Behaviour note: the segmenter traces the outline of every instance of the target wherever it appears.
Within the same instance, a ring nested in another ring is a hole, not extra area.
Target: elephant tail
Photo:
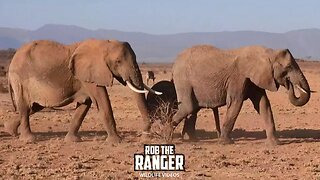
[[[16,110],[17,112],[17,107],[14,100],[13,93],[13,89],[10,81],[8,77],[8,89],[13,106],[15,112]]]

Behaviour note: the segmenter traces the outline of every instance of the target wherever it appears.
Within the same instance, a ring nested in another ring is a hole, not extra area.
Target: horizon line
[[[37,28],[33,29],[29,29],[20,27],[16,27],[0,26],[0,28],[15,29],[29,31],[36,31],[46,26],[67,26],[81,28],[90,31],[96,31],[105,30],[122,32],[129,33],[141,33],[151,35],[175,35],[180,34],[199,33],[224,33],[243,32],[259,32],[266,33],[279,34],[283,34],[296,31],[307,30],[320,30],[320,28],[313,27],[297,29],[294,29],[283,32],[273,32],[269,31],[253,30],[232,30],[212,31],[194,31],[182,32],[162,33],[152,33],[140,31],[129,31],[114,29],[101,28],[93,29],[88,28],[77,25],[71,24],[63,24],[47,23],[49,24],[45,24]]]

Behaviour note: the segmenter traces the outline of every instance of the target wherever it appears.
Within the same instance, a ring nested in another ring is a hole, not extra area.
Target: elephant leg
[[[30,115],[31,110],[26,103],[25,104],[23,100],[20,100],[18,103],[18,109],[20,117],[20,125],[19,129],[20,133],[20,137],[19,139],[26,142],[33,142],[35,141],[35,137],[32,133],[30,127],[29,117]]]
[[[222,126],[220,140],[219,140],[221,144],[233,144],[234,142],[230,137],[230,133],[232,132],[236,119],[237,118],[242,107],[243,101],[241,100],[234,100],[230,102],[229,102],[227,106],[227,110],[225,118],[225,121],[224,121]]]
[[[258,88],[257,89],[254,93],[250,93],[250,95],[249,97],[253,104],[255,109],[260,115],[263,119],[265,124],[265,127],[267,138],[268,143],[272,145],[277,145],[281,144],[275,134],[276,131],[275,128],[274,120],[270,104],[269,100],[266,94],[265,90]]]
[[[13,136],[18,136],[18,128],[20,124],[20,122],[21,116],[19,119],[11,120],[5,122],[4,125],[6,132]]]
[[[190,87],[185,81],[184,83],[177,85],[176,90],[177,88],[177,92],[179,92],[179,89],[183,89],[183,94],[177,94],[178,106],[178,110],[174,115],[171,124],[174,128],[184,119],[190,114],[194,112],[196,108],[193,102],[193,98],[195,98],[193,92],[192,87]]]
[[[105,87],[99,86],[98,86],[96,90],[96,95],[98,95],[94,98],[96,99],[99,111],[98,113],[100,118],[102,118],[105,128],[108,134],[107,141],[112,142],[120,142],[121,139],[118,134],[116,130],[116,122],[115,122],[110,101],[109,96]]]
[[[182,135],[183,139],[190,140],[195,140],[197,139],[196,134],[195,125],[196,127],[197,112],[194,113],[193,112],[189,118],[186,118],[184,126],[182,133]],[[213,113],[215,121],[217,133],[217,137],[219,138],[221,134],[220,123],[219,115],[218,110],[218,108],[212,108]]]
[[[19,118],[13,120],[9,120],[4,123],[4,127],[6,132],[10,134],[12,136],[18,136],[18,128],[20,124],[21,117],[20,113],[21,114],[19,111]]]
[[[185,120],[185,121],[183,129],[182,134],[183,139],[188,140],[195,140],[197,139],[196,134],[195,128],[197,117],[197,112],[195,112],[191,114],[189,118],[188,116]]]
[[[81,140],[82,139],[78,136],[78,132],[81,125],[88,111],[89,110],[92,103],[92,101],[91,100],[87,100],[86,102],[77,106],[76,111],[73,117],[72,121],[70,125],[69,130],[64,140],[67,142],[80,142]]]
[[[134,97],[136,101],[137,106],[140,112],[142,119],[142,134],[148,136],[150,134],[151,122],[147,108],[145,108],[146,101],[145,96],[144,94],[136,93],[132,92]]]
[[[181,101],[182,103],[178,105],[178,110],[174,115],[171,123],[166,125],[163,132],[164,136],[167,141],[172,141],[172,138],[173,132],[177,125],[184,119],[194,111],[193,103],[192,100],[191,96],[185,96],[183,97],[188,97]]]
[[[217,133],[217,137],[219,138],[221,134],[220,123],[219,113],[218,108],[212,108],[215,121]]]
[[[10,135],[14,136],[18,136],[18,128],[20,124],[21,120],[21,110],[20,112],[21,106],[19,102],[22,102],[22,96],[21,89],[21,85],[20,85],[10,82],[10,87],[9,87],[12,92],[11,97],[12,99],[16,99],[18,100],[16,105],[14,105],[14,109],[17,110],[18,110],[19,116],[19,117],[13,120],[6,121],[4,124],[5,129]],[[12,90],[15,89],[15,91]]]

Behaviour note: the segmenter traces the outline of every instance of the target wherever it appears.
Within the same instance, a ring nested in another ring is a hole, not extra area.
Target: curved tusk
[[[140,90],[135,87],[128,81],[126,81],[126,83],[131,90],[138,93],[146,93],[149,91],[145,90]]]
[[[298,89],[306,94],[309,94],[305,91],[307,90],[305,90],[299,85],[295,85]]]
[[[152,89],[146,85],[144,83],[144,88],[152,93],[153,93],[157,95],[161,95],[164,93],[157,91],[156,91]]]

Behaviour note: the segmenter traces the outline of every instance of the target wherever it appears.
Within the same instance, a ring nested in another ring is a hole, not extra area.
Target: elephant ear
[[[239,62],[240,66],[240,71],[245,71],[244,75],[251,80],[254,84],[263,89],[266,89],[272,91],[277,91],[279,86],[277,86],[276,82],[275,82],[272,63],[271,63],[269,58],[268,57],[260,58],[247,57],[243,57],[241,58],[236,58]]]
[[[76,78],[80,80],[85,82],[94,83],[101,86],[112,86],[113,82],[113,75],[109,68],[104,60],[104,57],[106,57],[106,53],[100,52],[99,48],[94,48],[86,46],[82,46],[80,45],[74,52],[71,57],[69,61],[69,68]]]

